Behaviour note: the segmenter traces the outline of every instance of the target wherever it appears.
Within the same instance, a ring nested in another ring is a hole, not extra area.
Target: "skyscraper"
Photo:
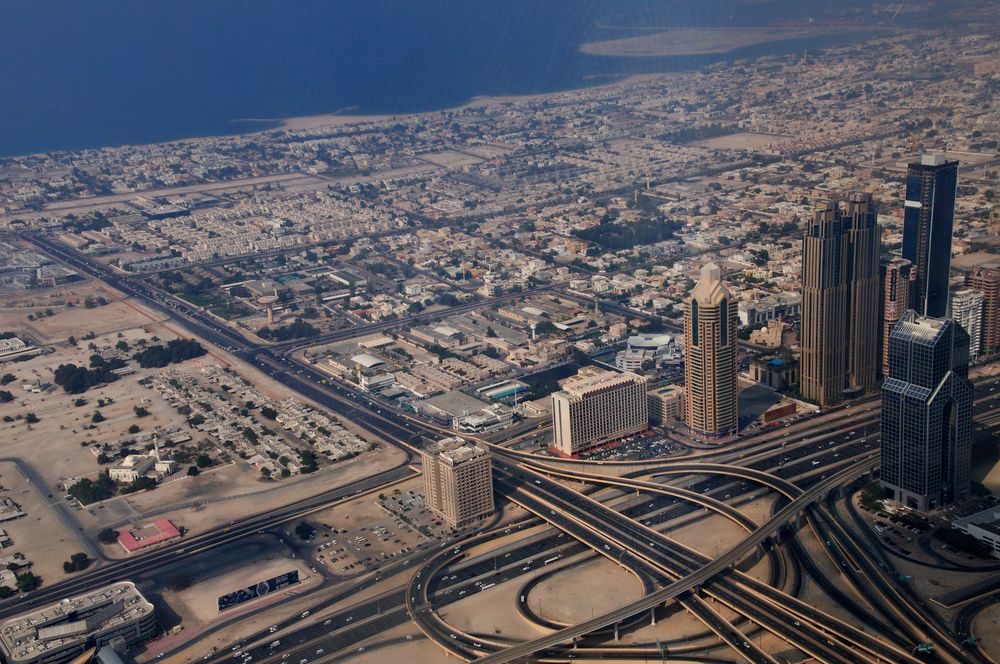
[[[455,529],[493,514],[494,509],[491,459],[488,451],[457,437],[442,439],[421,451],[425,495],[427,507]]]
[[[954,214],[958,173],[958,161],[946,161],[943,155],[923,155],[920,162],[908,165],[904,209],[903,256],[915,266],[916,274],[910,306],[921,315],[935,317],[946,317],[948,308]]]
[[[981,341],[981,327],[984,297],[982,292],[971,289],[956,290],[951,295],[951,305],[952,319],[962,327],[969,336],[969,353],[971,359],[977,357],[980,351]]]
[[[587,448],[643,431],[648,428],[648,406],[645,377],[629,372],[619,373],[589,366],[581,369],[578,374],[561,382],[561,390],[551,395],[554,445],[559,452],[569,456]]]
[[[719,266],[709,263],[702,268],[700,280],[690,293],[686,308],[685,329],[686,361],[685,365],[687,424],[695,436],[707,440],[715,440],[734,435],[738,431],[737,346],[738,311],[733,296],[723,283]]]
[[[992,267],[979,267],[965,277],[965,286],[983,293],[983,302],[980,344],[980,353],[992,353],[1000,347],[1000,270]]]
[[[818,201],[813,219],[806,232],[803,245],[801,349],[801,391],[804,397],[824,406],[842,399],[846,390],[861,393],[874,389],[878,370],[879,258],[880,235],[870,194],[854,193],[842,208],[832,201]]]
[[[965,499],[970,492],[970,448],[973,396],[973,385],[968,379],[968,338],[960,326],[947,319],[924,317],[909,309],[893,329],[890,338],[890,376],[882,387],[881,454],[881,482],[898,502],[917,510],[928,511]]]
[[[845,368],[846,389],[863,393],[874,389],[878,380],[879,346],[879,298],[880,288],[879,273],[881,234],[876,218],[876,210],[870,193],[855,193],[851,195],[847,202],[844,214],[844,229],[847,270],[845,276],[848,292]]]
[[[909,297],[911,286],[911,272],[912,264],[904,258],[895,257],[882,262],[880,269],[882,285],[881,312],[881,373],[883,377],[889,377],[889,342],[892,329],[909,307]]]

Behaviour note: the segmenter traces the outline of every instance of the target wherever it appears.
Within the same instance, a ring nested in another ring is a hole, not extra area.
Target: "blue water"
[[[693,67],[724,56],[673,58],[606,58],[581,55],[577,47],[586,41],[630,36],[647,30],[694,25],[743,25],[822,15],[832,4],[824,0],[777,0],[757,4],[729,0],[0,0],[0,156],[161,141],[186,137],[225,134],[272,126],[268,119],[334,112],[369,113],[425,111],[450,107],[482,95],[527,94],[591,86],[631,74]],[[737,55],[784,52],[831,42],[787,43],[753,46]]]

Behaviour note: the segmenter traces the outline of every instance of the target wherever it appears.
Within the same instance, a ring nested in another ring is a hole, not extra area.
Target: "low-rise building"
[[[157,460],[154,456],[144,455],[128,455],[109,469],[108,472],[110,478],[116,482],[129,483],[133,482],[139,478],[143,477],[155,467]]]
[[[82,595],[67,599],[6,621],[0,625],[0,645],[6,664],[61,664],[72,660],[91,648],[100,648],[114,640],[121,639],[128,645],[134,645],[150,639],[157,630],[154,608],[131,582],[117,582]]]
[[[671,384],[655,388],[647,392],[649,420],[653,424],[663,424],[675,421],[683,421],[685,412],[685,396],[686,392],[685,387]]]
[[[973,537],[990,548],[992,557],[1000,558],[1000,507],[995,506],[966,517],[958,519],[952,522],[953,527]]]
[[[513,422],[514,414],[513,410],[502,404],[495,404],[484,409],[455,418],[453,422],[453,428],[460,433],[479,435],[494,432],[505,428]]]

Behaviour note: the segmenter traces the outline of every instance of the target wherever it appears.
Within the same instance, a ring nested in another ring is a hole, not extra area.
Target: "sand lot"
[[[299,571],[300,584],[280,590],[281,594],[290,591],[304,593],[313,590],[317,579],[302,561],[278,555],[269,555],[246,559],[243,564],[197,582],[186,589],[164,592],[163,597],[169,605],[183,620],[183,624],[187,627],[217,619],[225,619],[227,613],[217,611],[217,598],[251,583],[271,578],[295,570]],[[251,608],[265,598],[240,605],[242,609]]]
[[[562,570],[545,579],[532,589],[527,601],[530,608],[542,617],[563,624],[574,624],[608,612],[642,597],[641,583],[632,575],[605,557],[601,556],[569,569]]]
[[[697,142],[696,145],[710,148],[726,150],[752,150],[770,147],[794,140],[794,137],[775,134],[770,134],[746,132],[732,134],[713,138]]]
[[[979,613],[973,624],[973,633],[980,641],[981,646],[988,656],[996,660],[1000,657],[1000,605],[994,603]]]
[[[46,585],[58,582],[71,575],[63,572],[62,563],[68,560],[73,553],[86,552],[86,548],[82,546],[75,533],[71,531],[56,517],[50,504],[61,501],[61,494],[53,493],[52,499],[48,498],[48,493],[40,494],[39,489],[25,479],[13,463],[0,463],[0,484],[3,488],[0,494],[15,501],[26,515],[22,518],[5,522],[0,525],[12,540],[12,545],[2,551],[5,556],[18,552],[24,554],[33,564],[31,571],[41,577]]]

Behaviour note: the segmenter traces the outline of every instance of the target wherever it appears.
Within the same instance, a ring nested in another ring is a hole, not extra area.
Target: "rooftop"
[[[137,620],[154,612],[154,606],[145,599],[132,582],[118,582],[85,594],[70,598],[9,620],[0,625],[0,642],[9,662],[32,660],[44,655],[46,651],[57,649],[61,650],[78,641],[86,641],[90,635],[126,622]]]

